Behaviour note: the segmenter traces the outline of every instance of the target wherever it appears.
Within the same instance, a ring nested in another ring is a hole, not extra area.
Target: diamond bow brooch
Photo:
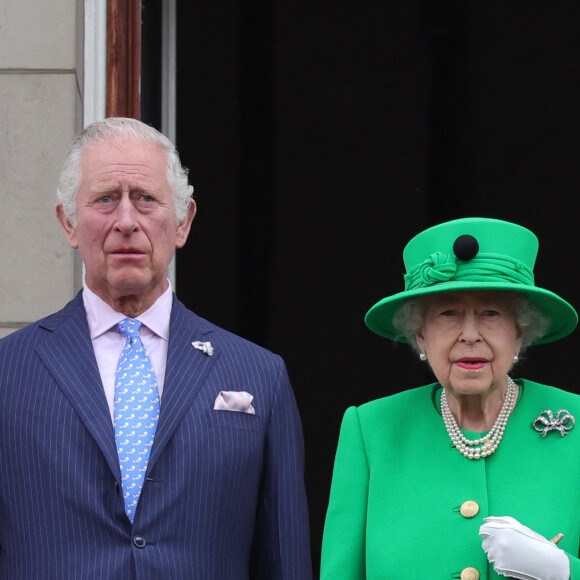
[[[533,421],[532,425],[534,429],[542,434],[542,437],[545,437],[549,431],[559,431],[562,437],[568,434],[575,424],[575,418],[565,409],[559,409],[555,417],[551,410],[545,410]]]

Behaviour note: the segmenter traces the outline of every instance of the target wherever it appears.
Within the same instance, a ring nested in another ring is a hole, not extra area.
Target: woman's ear
[[[520,352],[522,347],[523,337],[523,331],[519,324],[516,324],[516,352]]]
[[[421,351],[424,351],[425,340],[422,331],[422,329],[419,329],[415,331],[415,335],[417,343]]]

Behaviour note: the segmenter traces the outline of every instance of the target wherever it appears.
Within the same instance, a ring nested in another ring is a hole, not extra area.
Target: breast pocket
[[[218,429],[235,429],[247,431],[251,431],[260,433],[263,429],[262,420],[259,415],[233,411],[219,410],[210,410],[208,413],[208,422],[210,427]]]
[[[212,411],[206,416],[209,424],[205,439],[208,455],[211,459],[213,475],[220,481],[216,488],[234,490],[246,497],[252,497],[256,496],[259,477],[263,469],[262,465],[265,441],[264,427],[260,416],[230,411]]]

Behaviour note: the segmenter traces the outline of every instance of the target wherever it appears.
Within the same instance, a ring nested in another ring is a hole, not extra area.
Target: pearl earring
[[[427,359],[427,354],[426,356],[425,352],[421,352],[419,355],[420,360],[422,361],[426,361]]]
[[[514,364],[518,362],[519,360],[519,353],[515,353],[517,354],[514,354],[513,360]]]

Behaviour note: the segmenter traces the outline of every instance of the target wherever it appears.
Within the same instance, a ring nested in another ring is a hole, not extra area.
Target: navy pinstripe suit
[[[164,393],[159,423],[145,482],[133,527],[124,513],[113,429],[89,335],[81,294],[61,311],[0,340],[0,578],[8,580],[110,579],[114,580],[247,579],[311,579],[307,511],[303,481],[303,441],[298,412],[283,362],[279,357],[199,318],[174,298]],[[213,410],[214,401],[220,390],[246,390],[254,396],[255,415]],[[210,341],[215,350],[212,357],[191,346],[194,340]]]

